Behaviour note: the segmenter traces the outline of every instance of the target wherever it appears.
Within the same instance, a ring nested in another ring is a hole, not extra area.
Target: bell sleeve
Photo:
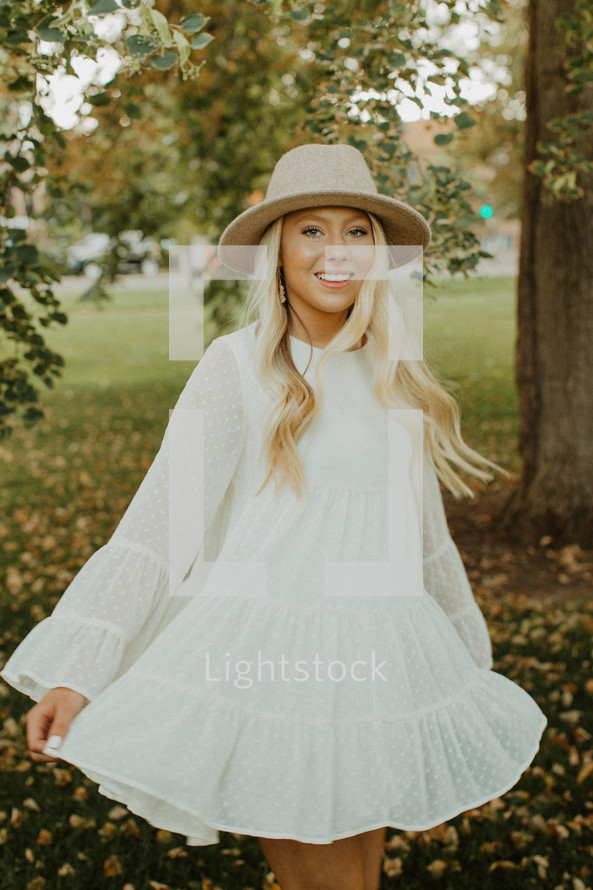
[[[464,644],[478,666],[490,670],[493,664],[491,642],[485,619],[475,600],[460,554],[449,532],[443,501],[436,472],[425,457],[423,476],[423,573],[425,590],[439,604],[454,626]]]
[[[224,336],[212,342],[186,384],[172,413],[159,451],[110,540],[92,555],[65,591],[50,616],[33,627],[8,660],[0,674],[5,681],[37,702],[53,687],[66,686],[92,700],[130,665],[162,627],[187,604],[187,598],[175,595],[180,582],[204,545],[205,534],[232,488],[232,480],[243,445],[246,425],[240,372],[234,351]],[[185,530],[182,542],[175,542],[169,528]],[[195,441],[181,442],[183,434],[194,431]]]

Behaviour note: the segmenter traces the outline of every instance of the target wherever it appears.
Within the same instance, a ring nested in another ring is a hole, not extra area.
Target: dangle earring
[[[286,292],[283,273],[280,266],[278,267],[277,274],[277,278],[278,290],[280,297],[280,302],[285,304],[286,300]]]

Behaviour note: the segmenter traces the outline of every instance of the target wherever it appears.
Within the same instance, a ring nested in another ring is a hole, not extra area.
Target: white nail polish
[[[60,747],[62,741],[62,737],[58,735],[52,735],[48,740],[46,744],[45,749],[50,748],[55,750]]]

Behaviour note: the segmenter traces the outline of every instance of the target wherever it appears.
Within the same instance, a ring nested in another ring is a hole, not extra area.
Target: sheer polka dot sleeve
[[[233,350],[223,336],[209,346],[185,387],[171,415],[160,450],[110,540],[88,560],[62,596],[51,616],[38,623],[15,650],[0,675],[8,682],[37,701],[51,688],[64,685],[82,693],[90,700],[109,684],[149,641],[165,615],[185,606],[174,592],[202,545],[204,536],[232,480],[243,445],[245,426],[240,372]],[[177,532],[183,540],[174,539]]]
[[[445,612],[453,624],[466,647],[479,667],[490,669],[493,663],[490,637],[485,620],[476,602],[459,552],[450,534],[437,475],[425,458],[424,462],[423,493],[424,500],[423,515],[424,587]]]

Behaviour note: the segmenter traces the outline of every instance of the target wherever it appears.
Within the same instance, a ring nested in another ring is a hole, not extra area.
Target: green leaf
[[[64,313],[60,311],[56,311],[50,314],[50,318],[54,321],[60,324],[66,324],[68,321],[68,316]]]
[[[294,20],[301,22],[306,20],[309,16],[309,11],[304,7],[298,7],[290,10],[289,17]]]
[[[102,15],[116,11],[120,8],[118,4],[115,0],[96,0],[89,9],[89,15]]]
[[[122,6],[125,8],[129,9],[133,9],[137,8],[140,4],[141,0],[122,0]]]
[[[348,141],[351,146],[362,152],[366,151],[368,147],[366,140],[358,139],[352,136],[348,136]]]
[[[9,90],[14,91],[29,90],[33,85],[33,81],[24,75],[20,75],[8,83]]]
[[[18,264],[29,265],[38,262],[39,256],[37,248],[31,244],[19,244],[16,249],[16,256]]]
[[[433,142],[438,146],[444,146],[448,144],[452,141],[454,137],[454,133],[450,132],[451,133],[442,133],[435,135]]]
[[[152,57],[152,63],[154,67],[160,70],[164,70],[170,68],[176,64],[178,60],[177,53],[169,51],[161,55],[156,55]]]
[[[195,35],[192,39],[191,44],[192,49],[202,49],[206,47],[214,38],[209,32],[204,32]]]
[[[403,66],[406,61],[406,57],[404,53],[397,51],[392,51],[387,56],[387,62],[389,66],[395,68],[399,68]]]
[[[87,97],[87,101],[94,106],[105,106],[111,103],[111,97],[109,93],[105,91],[98,93]]]
[[[191,54],[191,48],[187,38],[180,30],[174,29],[172,32],[174,42],[179,54],[179,62],[182,67],[187,60],[188,60]]]
[[[463,130],[468,129],[474,126],[477,122],[475,118],[466,112],[459,112],[454,118],[455,123],[458,129]]]
[[[158,47],[158,42],[154,37],[135,34],[126,38],[125,42],[133,58],[142,58],[155,51]]]
[[[5,156],[5,160],[8,161],[15,170],[20,173],[25,171],[25,170],[29,169],[30,165],[29,161],[23,156],[18,155],[13,157],[9,156]]]
[[[40,409],[32,407],[28,407],[24,412],[22,416],[26,424],[38,422],[37,421],[44,418],[44,412]]]
[[[171,37],[168,20],[162,13],[154,9],[149,9],[148,12],[150,18],[154,26],[163,45],[167,46],[171,46]]]
[[[186,17],[179,22],[179,26],[184,30],[190,33],[194,33],[202,29],[207,22],[207,18],[200,13],[195,13]]]
[[[10,238],[13,244],[15,244],[26,241],[27,235],[26,230],[18,228],[9,228]]]
[[[57,42],[64,43],[67,39],[67,35],[57,28],[52,27],[52,23],[58,20],[57,16],[49,15],[43,18],[38,24],[35,29],[40,39],[50,42]]]
[[[142,118],[142,109],[140,105],[136,103],[130,102],[123,105],[123,110],[126,115],[131,119],[138,120]]]

